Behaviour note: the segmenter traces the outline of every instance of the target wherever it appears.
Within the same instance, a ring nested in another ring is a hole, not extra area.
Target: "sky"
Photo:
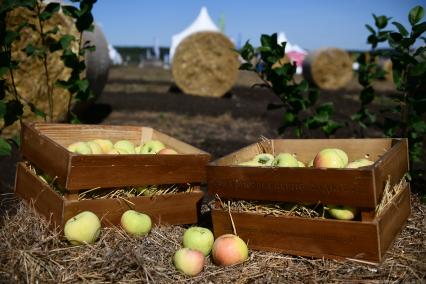
[[[409,28],[407,13],[413,6],[420,5],[426,8],[426,0],[305,0],[301,1],[293,0],[266,0],[262,1],[242,0],[158,0],[151,1],[140,0],[98,0],[94,7],[93,12],[95,20],[102,28],[107,38],[108,42],[115,46],[152,46],[156,40],[162,46],[169,46],[173,35],[183,30],[195,20],[202,6],[206,6],[210,16],[217,24],[222,16],[225,20],[225,33],[236,42],[244,42],[248,40],[257,47],[261,34],[271,34],[275,32],[285,32],[288,41],[309,50],[317,49],[323,47],[336,47],[346,49],[369,49],[366,40],[368,33],[364,24],[374,25],[372,14],[388,16]]]

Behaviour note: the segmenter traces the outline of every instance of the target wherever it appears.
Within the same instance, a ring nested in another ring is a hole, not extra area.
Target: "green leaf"
[[[66,49],[70,46],[71,42],[75,40],[75,37],[72,35],[65,34],[67,35],[63,35],[59,40],[60,46],[61,44],[62,49]]]
[[[45,113],[41,110],[36,107],[33,103],[28,103],[28,104],[30,107],[31,112],[32,112],[37,116],[41,117],[42,118],[46,121],[46,117],[47,118]]]
[[[93,17],[91,13],[89,12],[81,15],[77,18],[76,23],[77,30],[80,32],[82,32],[89,29],[92,25],[93,21]]]
[[[6,74],[9,72],[9,68],[7,67],[0,67],[0,78],[1,78]]]
[[[360,94],[360,98],[362,105],[366,105],[370,103],[374,100],[375,95],[373,87],[369,86],[369,87],[363,89]]]
[[[411,76],[418,77],[424,75],[426,71],[426,62],[422,62],[413,66],[413,68],[411,68],[409,73]]]
[[[328,103],[323,103],[322,105],[317,108],[317,112],[320,113],[325,113],[329,115],[332,115],[334,113],[334,109],[333,104],[332,102],[326,102]]]
[[[71,117],[70,122],[72,124],[81,124],[81,122],[75,113],[71,112],[70,113]]]
[[[15,40],[19,39],[20,35],[18,32],[14,31],[7,30],[4,36],[4,45],[8,46],[12,44]]]
[[[365,26],[372,34],[376,34],[375,30],[369,25],[367,23]]]
[[[247,63],[242,63],[239,68],[239,70],[249,70],[249,71],[253,70],[253,65],[251,63],[245,62]]]
[[[0,100],[3,100],[5,97],[7,89],[8,91],[8,86],[6,81],[7,80],[4,79],[0,80]]]
[[[22,50],[27,56],[33,56],[36,51],[36,48],[32,45],[34,44],[30,43]]]
[[[419,37],[421,35],[426,31],[426,22],[423,22],[419,24],[414,25],[412,29],[412,37],[415,39]]]
[[[402,24],[401,24],[397,22],[392,22],[392,24],[396,26],[397,30],[398,29],[402,36],[407,36],[409,33]]]
[[[335,133],[336,130],[342,127],[342,125],[331,120],[326,124],[326,125],[322,127],[323,132],[328,136],[334,133]]]
[[[1,138],[0,139],[0,156],[10,155],[12,148],[11,146],[5,139]]]
[[[3,118],[6,113],[6,105],[4,101],[0,101],[0,118]]]
[[[310,105],[314,105],[317,101],[320,94],[318,89],[314,88],[316,89],[311,89],[309,90],[308,99],[310,103]]]
[[[21,102],[17,100],[12,100],[6,103],[6,112],[4,116],[4,126],[7,126],[11,125],[21,117],[23,113],[23,106]]]
[[[412,26],[413,26],[419,22],[423,17],[424,15],[424,11],[423,7],[418,5],[410,10],[409,15],[409,21]]]
[[[53,16],[54,13],[58,12],[60,8],[60,4],[58,3],[52,2],[47,5],[39,16],[39,17],[41,21],[45,21],[49,19]]]
[[[388,18],[385,16],[377,16],[379,17],[375,17],[375,24],[378,29],[382,29],[386,27],[388,23]]]
[[[80,16],[80,11],[76,7],[69,5],[65,5],[61,7],[64,14],[73,18],[76,19]]]
[[[291,125],[295,122],[296,118],[296,115],[294,113],[290,112],[285,112],[283,116],[283,121],[284,125]]]

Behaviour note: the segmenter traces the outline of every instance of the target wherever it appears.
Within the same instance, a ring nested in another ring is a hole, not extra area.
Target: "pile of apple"
[[[372,165],[374,162],[365,158],[362,158],[349,162],[347,154],[343,150],[336,148],[326,148],[317,153],[315,157],[308,162],[308,167],[323,168],[357,168]],[[283,152],[285,153],[280,153],[274,157],[272,154],[266,153],[256,154],[251,160],[240,163],[237,165],[244,166],[263,167],[267,166],[278,167],[306,167],[303,162],[298,160],[294,154]]]
[[[183,248],[176,251],[173,257],[173,263],[177,270],[189,276],[194,276],[200,273],[203,269],[205,265],[205,259],[210,253],[215,264],[223,266],[233,265],[244,262],[248,257],[248,248],[245,242],[237,236],[232,234],[226,234],[219,237],[215,240],[213,234],[209,229],[201,227],[190,227],[185,232],[183,236]],[[64,229],[64,234],[66,238],[72,245],[93,244],[99,237],[101,229],[101,223],[97,215],[90,211],[84,211],[69,219],[66,223]],[[132,210],[128,210],[121,216],[121,226],[128,234],[136,236],[142,236],[147,234],[151,231],[152,223],[151,218],[146,214]]]
[[[349,162],[348,155],[343,150],[336,148],[325,148],[318,152],[314,158],[308,163],[308,167],[321,168],[358,168],[368,166],[374,164],[374,162],[366,158],[362,158]],[[280,153],[274,157],[273,155],[266,153],[262,153],[257,155],[250,160],[239,164],[241,166],[266,167],[264,166],[281,167],[305,167],[305,164],[297,159],[294,154],[286,153]],[[325,208],[332,218],[343,220],[351,220],[355,218],[357,212],[356,208],[340,205],[326,205]]]
[[[134,143],[128,140],[120,140],[114,143],[108,139],[96,139],[88,141],[79,141],[71,144],[66,148],[71,152],[85,155],[92,154],[179,154],[174,149],[168,148],[160,141],[156,140],[151,140],[147,141],[140,145],[136,146],[135,147]]]

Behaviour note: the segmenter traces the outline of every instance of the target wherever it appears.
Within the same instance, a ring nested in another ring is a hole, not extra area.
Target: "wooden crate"
[[[383,260],[386,251],[392,243],[395,237],[404,225],[410,213],[410,195],[409,184],[405,189],[395,196],[392,202],[385,207],[381,214],[373,219],[364,221],[345,221],[329,219],[282,216],[268,216],[256,213],[231,213],[238,234],[252,249],[281,252],[294,255],[332,258],[337,259],[347,258],[379,263]],[[215,237],[228,233],[234,233],[228,211],[217,208],[212,208],[212,218]]]
[[[101,220],[103,226],[119,225],[121,216],[126,210],[131,209],[143,212],[151,216],[154,223],[161,224],[191,224],[197,222],[199,205],[203,197],[203,193],[197,185],[194,191],[190,192],[159,195],[151,197],[136,197],[123,199],[119,198],[84,200],[70,200],[54,191],[48,184],[44,182],[36,175],[22,162],[18,163],[15,185],[15,193],[24,200],[34,207],[36,211],[50,221],[52,226],[62,228],[68,219],[83,211],[88,210],[94,212]]]
[[[109,188],[135,185],[156,184],[193,183],[206,181],[205,166],[211,158],[209,154],[192,146],[149,127],[125,126],[56,124],[44,123],[27,124],[23,123],[21,134],[21,151],[24,157],[44,172],[53,177],[57,177],[59,183],[63,186],[72,194],[80,190],[98,187]],[[152,139],[160,140],[168,147],[175,149],[180,154],[174,155],[89,155],[81,155],[70,152],[65,148],[73,142],[90,140],[100,138],[115,141],[124,139],[129,140],[136,144]]]
[[[261,200],[299,202],[316,202],[320,201],[327,204],[349,205],[362,208],[375,208],[381,200],[384,187],[389,176],[391,184],[397,183],[409,170],[407,139],[278,139],[276,140],[268,140],[253,144],[208,164],[207,171],[208,193],[212,195],[218,194],[222,198],[233,198],[251,200]],[[236,165],[239,163],[249,160],[259,153],[266,153],[277,154],[281,152],[294,153],[301,162],[308,163],[322,148],[340,148],[347,153],[350,161],[356,159],[367,157],[376,162],[371,166],[355,169],[282,168],[274,167],[249,167]]]

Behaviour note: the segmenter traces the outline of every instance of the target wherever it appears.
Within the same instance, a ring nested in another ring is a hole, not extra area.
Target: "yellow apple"
[[[139,236],[148,234],[151,229],[152,225],[152,222],[150,216],[146,214],[133,210],[128,210],[122,214],[121,221],[121,225],[125,231],[133,235],[135,235]]]
[[[288,153],[279,153],[275,158],[272,164],[272,165],[280,167],[299,167],[299,164],[296,158],[292,154]]]
[[[135,149],[134,145],[131,141],[125,140],[119,140],[121,141],[117,141],[114,145],[114,149],[118,150],[120,153],[121,154],[125,152],[128,154],[135,154]]]
[[[87,244],[91,244],[95,242],[99,236],[101,227],[101,223],[97,215],[92,212],[88,211],[84,211],[69,219],[66,223],[64,227],[64,234],[66,238],[70,243],[74,245]]]
[[[313,163],[315,168],[343,168],[346,166],[344,157],[340,151],[336,151],[336,149],[327,148],[322,150],[316,155],[316,156]]]
[[[82,142],[80,141],[72,144],[67,147],[68,151],[80,154],[84,154],[84,155],[88,154],[92,154],[92,152],[90,147],[86,142]]]
[[[102,154],[103,152],[103,151],[100,145],[95,142],[91,141],[88,141],[87,143],[91,150],[92,154]]]
[[[341,220],[351,220],[355,218],[357,212],[356,208],[349,206],[331,205],[327,205],[328,211],[333,218]]]
[[[161,142],[157,140],[148,140],[150,141],[146,141],[141,148],[140,151],[141,154],[155,154],[159,152],[161,150],[167,147]]]
[[[107,153],[114,148],[113,144],[110,140],[106,139],[95,139],[91,141],[94,142],[98,144],[101,148],[103,153]]]
[[[359,159],[351,162],[345,167],[349,168],[356,168],[368,166],[374,164],[374,162],[370,160],[363,158],[364,159]]]

